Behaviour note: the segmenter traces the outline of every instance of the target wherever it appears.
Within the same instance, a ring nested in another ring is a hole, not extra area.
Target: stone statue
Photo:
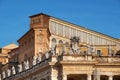
[[[113,55],[113,51],[111,46],[109,46],[108,49],[108,56],[112,56]]]
[[[91,54],[92,50],[91,46],[89,45],[87,45],[87,54]]]
[[[0,72],[0,80],[2,79],[2,74]]]
[[[50,50],[50,54],[55,56],[56,54],[56,52],[54,48],[51,48]]]
[[[36,59],[34,55],[33,60],[33,66],[36,65]]]
[[[48,59],[49,57],[49,52],[47,50],[45,53],[45,58]]]
[[[25,70],[29,69],[29,61],[27,59],[26,63],[24,60],[24,68]]]
[[[15,67],[13,65],[12,67],[12,74],[15,75],[16,73]]]
[[[80,52],[79,43],[79,39],[80,41],[79,37],[74,36],[73,38],[72,36],[71,40],[70,38],[71,42],[70,48],[74,54],[79,54]]]
[[[66,53],[66,45],[64,44],[61,51],[62,55]]]
[[[61,55],[66,54],[67,44],[65,43],[66,44],[60,43],[59,48],[59,55]]]
[[[40,63],[42,60],[42,54],[39,53],[38,56],[37,61],[38,59],[38,63]]]
[[[51,50],[55,51],[56,54],[56,49],[57,45],[56,44],[56,40],[53,40],[51,48]]]
[[[56,55],[56,49],[57,45],[56,44],[56,40],[54,39],[53,38],[51,47],[50,51],[51,55]]]
[[[94,80],[100,80],[100,74],[99,70],[95,69],[93,73]]]
[[[7,77],[11,76],[11,72],[10,69],[7,69]]]
[[[96,51],[95,46],[93,46],[92,49],[92,53],[95,53]]]
[[[26,63],[27,65],[27,69],[29,69],[29,63],[28,59]]]
[[[2,78],[4,79],[6,77],[5,72],[4,70],[2,73]]]
[[[72,48],[70,48],[69,53],[70,55],[74,54]]]
[[[19,64],[18,67],[18,72],[22,72],[22,64]]]
[[[24,68],[26,71],[27,66],[26,62],[24,60]]]

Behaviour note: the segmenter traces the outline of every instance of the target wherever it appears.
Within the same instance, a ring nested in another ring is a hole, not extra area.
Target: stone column
[[[51,76],[50,80],[58,80],[56,75],[51,75]]]
[[[92,79],[91,75],[92,74],[87,74],[87,80],[92,80],[91,77]]]
[[[97,78],[97,80],[100,80],[100,75],[98,75]]]
[[[109,80],[113,80],[113,76],[109,76]]]
[[[63,75],[62,78],[62,80],[67,80],[67,75]]]
[[[2,80],[2,79],[1,75],[3,74],[0,74],[0,80]]]

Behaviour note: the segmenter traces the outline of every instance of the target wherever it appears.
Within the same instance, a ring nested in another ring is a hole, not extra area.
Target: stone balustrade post
[[[92,74],[87,74],[87,80],[92,80],[91,77],[92,79],[91,75]]]
[[[113,76],[110,75],[109,78],[109,80],[113,80]]]
[[[57,77],[57,75],[51,75],[51,76],[50,80],[58,80]]]
[[[62,80],[67,80],[67,75],[64,74],[62,77]]]

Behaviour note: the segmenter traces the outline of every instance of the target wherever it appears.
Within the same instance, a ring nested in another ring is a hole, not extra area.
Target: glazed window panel
[[[92,44],[92,36],[93,35],[89,34],[89,43]]]
[[[76,30],[72,28],[71,29],[71,34],[72,38],[74,36],[76,36]]]
[[[98,41],[98,46],[100,41],[99,40],[100,39],[99,36],[98,38],[97,42]]]
[[[57,30],[58,26],[56,22],[54,25],[54,34],[57,34]]]
[[[102,43],[104,46],[105,42],[105,39],[102,39]]]
[[[85,33],[83,31],[82,34],[83,42],[85,42]]]
[[[50,27],[51,33],[55,33],[54,26],[55,28],[55,22],[51,21],[51,23]]]
[[[76,30],[77,34],[78,38],[79,36],[79,30]]]
[[[65,26],[63,24],[63,35],[65,38]]]
[[[81,42],[81,36],[82,38],[81,31],[77,30],[75,31],[77,31],[77,35],[80,39]]]
[[[52,27],[51,25],[52,29],[51,30],[53,34],[57,34],[57,32],[58,24],[56,22],[52,22]]]
[[[88,42],[86,41],[87,39],[86,40],[87,37],[87,36],[85,32],[83,34],[84,39],[83,37],[84,42]]]
[[[69,28],[69,38],[71,38],[71,29],[73,28]]]
[[[49,26],[50,29],[51,34],[53,30],[52,27],[52,23],[54,22],[50,21],[49,24],[50,22],[50,28]]]
[[[97,39],[96,38],[98,37],[94,36],[94,44],[98,43],[97,42]]]
[[[58,35],[62,36],[63,34],[63,25],[59,24],[58,25]]]
[[[99,45],[99,37],[97,37],[97,43],[95,44]]]
[[[100,38],[100,43],[102,46],[102,38]]]
[[[94,35],[91,35],[92,44],[94,45]]]
[[[59,27],[57,23],[55,25],[55,34],[59,35],[58,34],[58,27]]]
[[[89,35],[90,34],[86,33],[86,42],[89,43]]]
[[[83,32],[81,31],[79,35],[80,35],[81,42],[83,42]]]
[[[68,39],[70,34],[69,27],[68,26],[65,26],[65,35]]]

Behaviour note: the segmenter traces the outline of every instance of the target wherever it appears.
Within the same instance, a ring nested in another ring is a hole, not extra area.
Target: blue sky
[[[116,38],[120,38],[120,0],[0,0],[0,47],[4,46],[10,43],[15,42],[24,34],[29,30],[29,16],[34,15],[32,14],[37,14],[42,12],[67,21],[74,23],[99,32],[109,35]]]

